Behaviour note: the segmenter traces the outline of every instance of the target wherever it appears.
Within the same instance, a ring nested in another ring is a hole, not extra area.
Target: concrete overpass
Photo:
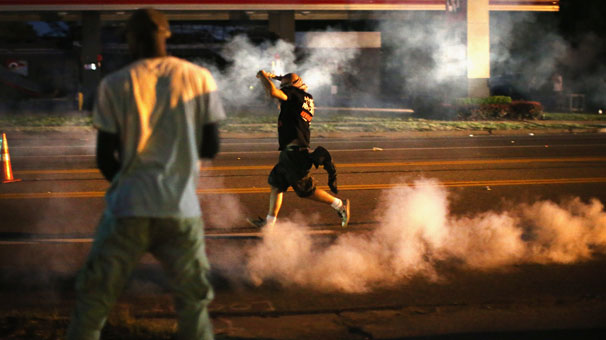
[[[329,1],[313,0],[180,0],[173,1],[161,0],[106,0],[102,1],[82,0],[29,0],[25,3],[21,0],[0,0],[0,21],[30,21],[54,19],[69,21],[80,21],[83,26],[82,53],[81,60],[83,64],[94,63],[101,52],[101,26],[104,21],[126,20],[132,10],[142,7],[154,7],[164,11],[170,20],[207,21],[254,20],[267,22],[267,31],[274,32],[284,40],[293,42],[295,38],[295,22],[306,20],[364,20],[399,19],[405,20],[410,11],[439,11],[451,13],[452,18],[466,27],[467,45],[467,80],[468,95],[474,97],[488,96],[488,80],[490,76],[490,44],[489,17],[490,11],[559,11],[559,0],[360,0],[333,0]],[[84,70],[82,80],[84,89],[94,89],[100,78],[100,72],[93,70]]]

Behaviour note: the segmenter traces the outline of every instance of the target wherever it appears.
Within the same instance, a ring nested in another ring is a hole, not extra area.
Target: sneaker
[[[341,218],[341,225],[343,228],[347,227],[349,222],[350,216],[350,203],[349,199],[346,199],[343,203],[342,209],[338,211],[338,213]]]
[[[256,217],[258,218],[247,218],[247,222],[253,226],[257,228],[261,228],[265,226],[267,223],[267,222],[264,218],[260,217]]]

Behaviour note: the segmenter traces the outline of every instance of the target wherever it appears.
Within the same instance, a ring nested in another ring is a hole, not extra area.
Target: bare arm
[[[264,87],[268,91],[269,95],[280,100],[284,101],[288,100],[288,96],[281,90],[277,88],[271,80],[276,77],[276,76],[261,69],[257,74],[257,78],[259,78]]]
[[[215,122],[210,124],[207,124],[202,127],[202,139],[200,149],[200,157],[210,159],[214,158],[219,151],[220,140],[218,126]]]
[[[120,169],[121,166],[119,157],[120,147],[120,142],[118,134],[109,133],[99,130],[97,138],[96,159],[97,165],[104,177],[111,182]]]

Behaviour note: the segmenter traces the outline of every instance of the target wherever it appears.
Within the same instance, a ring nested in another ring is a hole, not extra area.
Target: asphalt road
[[[544,199],[560,200],[566,197],[577,196],[585,199],[596,197],[604,201],[606,138],[603,134],[579,134],[581,135],[533,136],[526,135],[423,138],[419,137],[389,138],[371,137],[315,139],[312,146],[322,145],[331,150],[339,172],[340,198],[350,198],[353,208],[352,226],[368,227],[377,221],[372,216],[382,192],[400,184],[410,184],[421,178],[436,179],[456,198],[450,201],[452,211],[458,214],[502,209],[503,204],[529,202]],[[56,234],[91,234],[104,205],[102,197],[108,185],[95,168],[94,155],[94,136],[78,134],[72,136],[63,134],[58,137],[19,135],[9,139],[13,173],[23,181],[0,186],[0,200],[2,204],[0,233]],[[273,138],[249,139],[224,139],[220,156],[212,162],[204,162],[199,189],[203,201],[211,201],[210,207],[205,205],[209,231],[227,229],[234,232],[247,227],[243,216],[265,214],[267,190],[266,178],[278,155],[276,142]],[[321,216],[313,224],[319,227],[334,228],[338,222],[333,212],[308,201],[300,200],[291,192],[286,195],[281,218],[288,218],[301,211],[313,211]],[[319,185],[326,188],[326,174],[320,169],[313,171]],[[236,201],[234,212],[225,212],[220,205],[220,201]]]
[[[286,194],[278,231],[261,231],[248,227],[244,217],[266,215],[268,190],[265,179],[278,156],[274,138],[224,138],[220,157],[202,164],[199,191],[205,216],[208,252],[214,266],[213,279],[217,294],[212,310],[217,333],[230,339],[390,339],[420,336],[479,335],[483,337],[536,338],[598,338],[604,335],[606,316],[606,219],[602,202],[606,202],[606,134],[528,135],[462,135],[450,136],[345,136],[338,138],[314,138],[312,147],[322,145],[331,151],[339,172],[339,197],[349,198],[353,207],[350,228],[343,230],[333,209]],[[26,288],[34,291],[54,281],[53,289],[61,292],[47,303],[57,305],[70,300],[70,280],[85,258],[96,223],[102,211],[105,182],[94,166],[94,136],[86,134],[20,135],[8,136],[13,170],[20,182],[0,185],[0,265],[5,296]],[[142,318],[172,318],[169,306],[161,310],[148,301],[166,301],[162,276],[155,260],[145,257],[125,295],[128,302],[143,299],[149,308],[140,310]],[[326,187],[326,174],[320,168],[313,173],[320,187]]]

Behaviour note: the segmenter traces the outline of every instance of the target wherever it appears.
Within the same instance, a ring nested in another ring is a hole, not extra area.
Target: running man
[[[178,324],[177,339],[210,339],[214,337],[207,307],[213,297],[213,291],[208,279],[209,265],[205,251],[204,230],[196,187],[199,175],[199,158],[214,158],[219,149],[218,121],[225,117],[214,79],[208,70],[178,58],[166,56],[166,40],[170,35],[168,21],[162,13],[152,9],[140,9],[133,13],[126,25],[128,46],[135,62],[105,77],[100,84],[93,114],[93,124],[98,131],[97,148],[97,164],[103,175],[111,184],[106,194],[106,208],[98,225],[90,253],[76,280],[77,300],[67,333],[67,339],[98,339],[109,312],[126,284],[133,269],[144,253],[149,252],[163,264],[173,293]]]
[[[329,174],[329,185],[332,191],[336,194],[336,172],[326,149],[319,147],[314,152],[310,154],[310,124],[314,114],[314,103],[312,95],[307,92],[307,87],[296,73],[289,73],[283,76],[276,76],[261,69],[257,75],[270,96],[279,100],[280,104],[280,112],[278,120],[279,160],[267,178],[271,189],[269,200],[269,207],[267,217],[247,220],[256,227],[274,226],[283,200],[283,193],[291,186],[298,196],[329,205],[337,211],[340,218],[342,227],[347,227],[350,219],[350,205],[349,200],[342,200],[317,187],[310,173],[311,166],[322,164]],[[273,79],[281,81],[279,90],[273,83]]]

